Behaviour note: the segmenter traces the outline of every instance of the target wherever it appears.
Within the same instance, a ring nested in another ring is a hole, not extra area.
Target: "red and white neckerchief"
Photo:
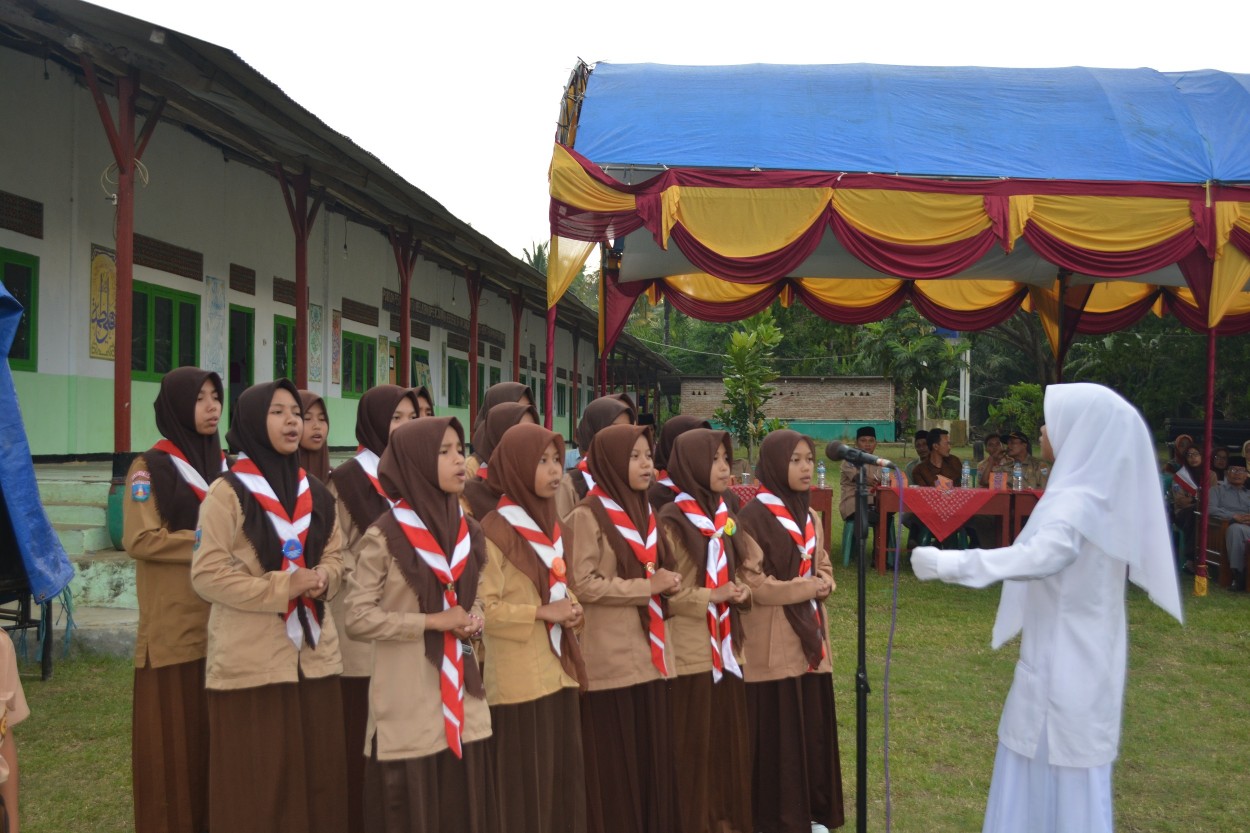
[[[1197,497],[1199,489],[1197,484],[1186,468],[1181,468],[1174,477],[1174,483],[1190,497]]]
[[[206,494],[208,485],[203,476],[190,464],[185,455],[173,442],[167,439],[160,439],[153,448],[166,453],[172,458],[175,467],[185,482],[202,502]],[[221,461],[221,472],[228,471],[226,456],[223,451]]]
[[[725,533],[728,520],[728,508],[721,498],[714,519],[709,518],[691,495],[683,491],[676,496],[674,502],[693,526],[708,539],[705,575],[705,587],[713,590],[730,582],[726,555],[722,538]],[[742,671],[737,662],[733,649],[729,603],[709,603],[707,617],[711,645],[713,682],[719,682],[725,670],[742,678]]]
[[[664,486],[674,492],[674,494],[681,494],[681,489],[673,481],[666,470],[657,470],[656,475],[656,482]]]
[[[799,578],[806,578],[812,575],[816,540],[815,525],[810,511],[808,512],[804,530],[800,531],[788,508],[777,496],[761,485],[754,497],[771,512],[782,527],[786,530],[800,552]],[[824,630],[818,604],[813,598],[810,602],[818,633]],[[822,660],[825,655],[824,643],[822,639],[821,650]]]
[[[499,500],[497,510],[527,542],[548,570],[549,592],[549,602],[556,602],[567,598],[567,569],[563,554],[563,545],[559,526],[557,523],[554,541],[546,534],[523,508],[504,495]],[[563,626],[553,623],[546,623],[552,647],[557,656],[562,656],[561,639]]]
[[[479,465],[476,473],[478,478],[482,480],[486,480],[488,473],[488,463],[484,462]]]
[[[649,502],[647,506],[647,535],[645,541],[624,509],[597,485],[588,494],[598,497],[617,531],[629,545],[636,559],[643,564],[648,578],[656,572],[658,555],[656,523]],[[652,663],[663,676],[668,676],[664,655],[666,635],[662,605],[659,595],[651,595],[648,606],[649,617],[648,632]]]
[[[592,476],[589,472],[587,459],[583,458],[578,462],[576,467],[583,477],[588,491],[595,488],[596,484]]]
[[[392,513],[417,555],[433,572],[443,586],[443,611],[448,610],[459,604],[456,585],[467,564],[471,544],[467,523],[461,509],[459,527],[450,560],[428,528],[407,502],[401,499],[392,508]],[[463,644],[450,630],[444,633],[444,651],[441,666],[440,687],[446,736],[448,747],[459,758],[463,756],[461,740],[464,719]]]
[[[233,472],[265,511],[279,540],[283,542],[284,571],[289,573],[306,567],[304,553],[313,505],[308,477],[303,469],[298,470],[300,479],[294,513],[289,516],[269,483],[254,463],[243,453],[239,453]],[[314,602],[303,595],[289,601],[284,618],[287,635],[298,650],[303,648],[304,633],[296,614],[297,606],[305,606],[313,648],[319,642],[321,630]]]
[[[396,503],[390,499],[380,484],[378,477],[379,456],[368,448],[361,446],[354,458],[358,463],[376,492],[393,507]]]

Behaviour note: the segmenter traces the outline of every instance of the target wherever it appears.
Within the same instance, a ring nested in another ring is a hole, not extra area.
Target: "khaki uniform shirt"
[[[436,754],[448,748],[442,710],[441,671],[428,660],[425,651],[425,613],[390,552],[385,536],[373,526],[360,539],[355,568],[347,578],[344,628],[349,636],[370,648],[372,678],[369,691],[369,714],[363,752],[368,757],[376,737],[378,760],[412,759]],[[491,736],[491,724],[487,701],[466,692],[464,698],[464,719],[461,738],[464,744]],[[481,616],[483,607],[480,593],[471,612]]]
[[[841,517],[845,520],[855,512],[858,467],[846,461],[841,461],[840,471],[841,492],[839,510]],[[869,490],[868,500],[870,508],[875,506],[875,495],[871,490],[873,486],[879,485],[881,468],[875,465],[864,465],[865,473]]]
[[[1028,489],[1040,490],[1045,489],[1049,473],[1047,464],[1043,461],[1030,455],[1021,463],[1022,471],[1023,488]],[[992,467],[989,471],[995,473],[1007,473],[1007,488],[1012,487],[1010,478],[1016,461],[1008,456],[1003,464]],[[989,474],[987,473],[984,478],[983,485],[989,486]],[[1042,470],[1046,470],[1045,475]]]
[[[197,594],[192,586],[190,572],[195,529],[171,531],[165,526],[152,492],[148,490],[146,500],[136,500],[130,485],[136,478],[150,480],[146,459],[141,454],[133,462],[127,475],[123,511],[123,547],[135,561],[136,587],[139,606],[139,618],[134,656],[135,668],[151,667],[156,668],[199,660],[206,656],[210,605]]]
[[[364,531],[357,529],[350,513],[343,502],[337,499],[337,492],[332,481],[327,487],[336,498],[335,505],[336,522],[343,538],[343,579],[345,584],[355,567],[359,550],[363,543]],[[340,649],[343,665],[342,675],[348,677],[369,677],[372,665],[371,646],[368,640],[359,641],[344,633],[340,633]],[[339,593],[329,605],[336,622],[343,623],[347,617],[347,593]]]
[[[315,649],[306,644],[299,651],[288,636],[282,615],[287,612],[290,572],[263,570],[257,554],[242,531],[244,511],[231,484],[220,478],[211,485],[201,508],[198,531],[200,538],[192,559],[191,580],[196,592],[213,606],[209,615],[206,687],[211,690],[243,689],[279,683],[296,683],[301,673],[309,679],[341,674],[342,668],[337,630],[328,603],[321,624],[321,637]],[[332,600],[339,590],[342,574],[342,537],[336,524],[327,541],[319,566],[327,573],[327,597]]]

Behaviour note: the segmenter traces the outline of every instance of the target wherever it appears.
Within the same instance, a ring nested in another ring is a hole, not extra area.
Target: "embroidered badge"
[[[197,527],[194,535],[193,552],[199,549],[201,544],[201,540],[202,534],[201,529]]]
[[[301,544],[297,539],[288,539],[283,546],[283,554],[286,559],[293,561],[299,559],[303,551]]]
[[[151,486],[149,481],[132,481],[131,488],[132,499],[137,502],[145,502],[149,499],[151,492]]]

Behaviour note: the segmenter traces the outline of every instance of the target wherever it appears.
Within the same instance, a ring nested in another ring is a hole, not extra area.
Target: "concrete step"
[[[124,552],[103,548],[100,552],[71,558],[75,568],[75,575],[70,584],[76,604],[97,608],[137,608],[137,597],[135,581],[135,561]]]
[[[107,527],[106,507],[102,505],[91,505],[67,503],[54,503],[44,502],[43,505],[48,519],[54,526],[67,525],[94,526]]]
[[[102,526],[75,524],[55,524],[54,528],[60,541],[66,552],[71,558],[112,548],[112,542],[107,529]]]
[[[49,479],[39,478],[38,482],[41,500],[45,505],[54,504],[67,504],[106,507],[108,498],[109,480],[102,481],[74,479]]]

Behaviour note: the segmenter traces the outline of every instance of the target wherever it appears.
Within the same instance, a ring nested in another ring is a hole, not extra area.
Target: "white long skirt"
[[[1046,732],[1043,728],[1034,758],[1028,758],[999,743],[993,773],[983,829],[983,833],[1111,833],[1113,826],[1111,779],[1111,764],[1088,768],[1058,766],[1048,763]]]

